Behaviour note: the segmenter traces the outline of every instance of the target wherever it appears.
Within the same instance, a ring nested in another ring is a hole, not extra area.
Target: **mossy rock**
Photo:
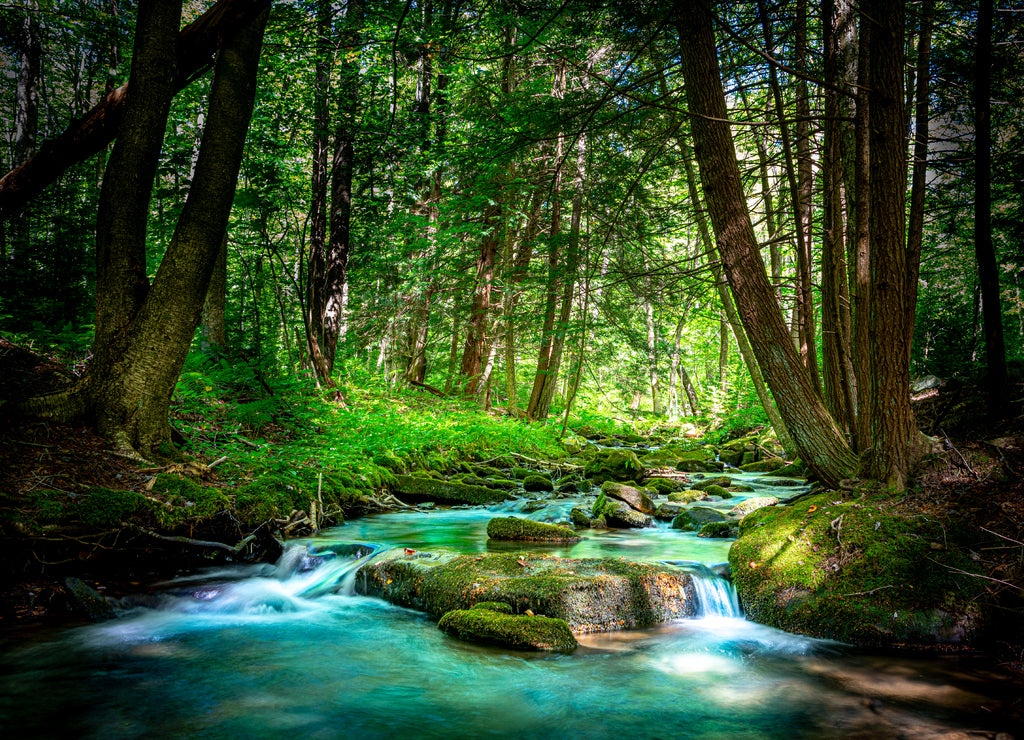
[[[645,483],[645,487],[652,489],[660,495],[666,495],[683,490],[682,484],[675,480],[664,478],[650,478]]]
[[[487,478],[482,481],[482,485],[492,489],[507,491],[514,491],[518,489],[518,485],[516,481],[502,478]]]
[[[742,451],[735,451],[723,449],[719,453],[718,457],[721,462],[732,467],[737,467],[742,463],[744,454]]]
[[[779,503],[779,498],[772,496],[770,497],[759,497],[747,499],[741,502],[729,511],[729,516],[741,518],[764,507],[775,506]]]
[[[566,437],[561,440],[561,446],[569,455],[576,455],[582,452],[588,445],[586,439],[579,437]]]
[[[710,478],[691,485],[691,488],[695,490],[707,490],[710,486],[727,487],[732,485],[732,479],[726,476],[719,476],[721,477]]]
[[[772,471],[773,476],[793,478],[805,478],[808,472],[806,467],[799,458],[798,458],[791,463]]]
[[[670,502],[687,504],[695,501],[704,500],[708,495],[706,492],[694,489],[689,489],[672,493],[667,496]]]
[[[694,473],[714,473],[724,471],[725,465],[723,462],[710,459],[706,460],[699,460],[681,461],[676,466],[676,470],[683,472]]]
[[[598,483],[602,483],[607,480],[620,481],[634,480],[638,478],[642,478],[646,468],[633,451],[624,449],[603,450],[587,463],[584,470],[584,476]]]
[[[578,528],[591,528],[591,519],[585,510],[580,507],[573,507],[570,512],[570,518],[574,526]]]
[[[533,474],[533,471],[522,467],[514,467],[510,470],[512,477],[518,480],[523,480],[529,475]]]
[[[473,555],[458,555],[447,553],[404,555],[398,549],[364,566],[356,588],[362,593],[383,598],[392,603],[426,612],[435,618],[456,609],[464,610],[481,601],[499,601],[511,605],[519,615],[528,610],[565,621],[574,634],[636,628],[694,615],[696,605],[691,576],[664,565],[607,559],[563,559],[535,553],[493,553]]]
[[[654,513],[655,507],[650,497],[643,491],[635,487],[611,481],[605,481],[602,485],[601,490],[607,498],[614,499],[624,502],[631,508],[641,513],[649,515]]]
[[[682,504],[669,502],[670,503],[662,503],[655,512],[654,517],[659,520],[666,521],[671,521],[683,511],[684,507]]]
[[[701,525],[693,519],[689,512],[684,510],[680,512],[672,519],[671,526],[674,529],[685,531],[697,531]]]
[[[837,493],[832,490],[790,506],[761,508],[742,519],[739,538],[728,553],[735,584],[750,619],[785,630],[862,645],[879,646],[968,646],[976,639],[983,624],[977,599],[984,587],[977,565],[959,548],[947,545],[957,538],[955,529],[919,515],[899,515],[891,500],[880,495],[851,501],[836,501]]]
[[[477,602],[470,608],[477,609],[485,609],[506,614],[513,614],[515,613],[511,605],[504,602],[490,601],[486,601],[484,602]]]
[[[482,504],[499,502],[513,498],[505,492],[483,486],[471,485],[454,481],[445,481],[423,476],[411,475],[399,475],[392,490],[397,496],[411,500],[441,501],[455,503]]]
[[[443,615],[438,623],[439,629],[449,635],[465,641],[499,645],[520,650],[531,650],[568,652],[576,649],[578,643],[564,620],[541,616],[513,615],[487,609],[474,608],[467,610],[454,610]]]
[[[719,485],[709,485],[704,490],[705,493],[710,496],[716,496],[722,499],[729,499],[734,496],[731,492]]]
[[[740,469],[746,472],[771,472],[779,470],[785,466],[785,461],[780,457],[773,457],[766,459],[740,466]]]
[[[653,526],[652,517],[644,513],[639,512],[623,502],[617,501],[608,501],[614,508],[609,509],[604,512],[604,516],[609,527],[618,528],[644,528]]]
[[[745,466],[750,465],[759,461],[759,451],[755,448],[751,447],[743,452],[739,465],[740,469],[746,469]]]
[[[805,482],[794,478],[761,478],[758,482],[762,485],[784,488],[800,487],[800,486],[805,485]]]
[[[389,453],[383,453],[374,456],[373,460],[375,464],[390,470],[395,473],[400,474],[406,473],[408,469],[406,462],[399,457]]]
[[[698,537],[709,538],[727,538],[736,536],[738,533],[738,528],[734,523],[724,522],[710,522],[703,524],[698,532]]]
[[[487,526],[487,534],[489,538],[497,540],[512,540],[543,541],[565,543],[575,543],[581,539],[574,531],[565,527],[514,517],[500,517],[491,519]]]
[[[505,478],[505,472],[493,466],[485,465],[477,465],[473,467],[473,471],[478,477],[485,478],[491,477],[500,478]]]
[[[550,476],[539,474],[529,474],[523,480],[523,487],[524,491],[532,492],[553,491],[554,487]]]
[[[592,487],[592,483],[585,479],[573,475],[564,477],[557,482],[555,490],[561,493],[588,493]]]
[[[101,528],[114,528],[132,519],[137,512],[144,508],[146,500],[136,492],[96,487],[89,490],[82,501],[74,507],[77,511],[77,518],[86,525]]]

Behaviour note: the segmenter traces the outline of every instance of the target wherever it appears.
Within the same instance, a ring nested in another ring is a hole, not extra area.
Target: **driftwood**
[[[43,143],[35,155],[0,179],[0,223],[10,217],[71,166],[96,154],[116,138],[124,110],[128,82],[109,93],[83,117],[72,121],[62,134]],[[180,91],[212,66],[217,51],[228,34],[243,26],[270,4],[270,0],[219,0],[210,10],[180,31],[176,41],[176,91]]]

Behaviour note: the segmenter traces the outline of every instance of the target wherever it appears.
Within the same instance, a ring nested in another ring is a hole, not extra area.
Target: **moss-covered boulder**
[[[704,488],[704,493],[710,496],[714,496],[720,499],[729,499],[733,497],[733,494],[729,491],[721,486],[717,485],[711,485]]]
[[[392,491],[402,499],[414,501],[424,500],[456,503],[483,504],[498,502],[512,498],[505,491],[453,481],[447,481],[419,475],[396,475]]]
[[[711,486],[727,487],[732,485],[732,479],[726,476],[719,476],[694,483],[690,486],[694,490],[705,490]]]
[[[407,556],[398,549],[364,566],[356,588],[364,594],[380,597],[395,604],[424,611],[436,618],[452,610],[467,609],[481,601],[499,601],[508,604],[520,615],[528,610],[565,621],[574,634],[636,628],[695,615],[695,596],[690,575],[666,566],[607,559],[563,559],[535,553],[500,553],[468,555],[418,553]]]
[[[863,645],[902,646],[967,646],[978,636],[981,619],[976,599],[984,586],[976,564],[962,551],[946,545],[957,533],[924,516],[901,515],[892,500],[880,494],[852,501],[837,501],[838,493],[830,491],[789,506],[761,508],[742,519],[739,538],[730,549],[729,558],[735,584],[750,619],[786,630]]]
[[[530,492],[553,491],[554,487],[550,476],[542,474],[529,474],[523,480],[523,490]]]
[[[586,479],[573,475],[569,475],[558,480],[555,488],[556,492],[565,494],[580,493],[586,493],[590,491],[592,487],[592,483]]]
[[[608,526],[614,528],[644,528],[653,526],[652,516],[637,511],[619,500],[609,500],[609,505],[603,514]]]
[[[489,520],[487,528],[487,534],[489,538],[499,540],[510,540],[543,541],[565,543],[574,543],[582,539],[569,528],[516,517],[500,517]]]
[[[782,467],[778,468],[772,472],[774,476],[794,478],[806,478],[808,472],[806,467],[799,458],[791,463]]]
[[[644,514],[651,515],[656,511],[651,499],[647,494],[637,488],[612,481],[605,481],[601,489],[607,498],[614,499],[624,502],[633,509]]]
[[[735,506],[728,512],[729,516],[741,518],[757,510],[765,507],[778,505],[779,501],[777,497],[772,496],[768,497],[756,497],[745,500]]]
[[[698,532],[698,537],[709,538],[727,538],[736,536],[738,533],[738,526],[732,522],[723,521],[721,522],[708,522],[702,525]]]
[[[777,456],[742,465],[741,464],[740,469],[746,472],[770,472],[779,470],[785,466],[785,461],[780,457]]]
[[[632,450],[624,449],[609,449],[601,451],[590,460],[585,467],[584,476],[600,484],[608,480],[619,481],[637,480],[643,477],[646,468]]]
[[[672,521],[672,527],[675,529],[681,529],[687,531],[694,531],[698,530],[705,524],[711,522],[726,522],[729,518],[719,510],[703,506],[691,506],[678,514]]]
[[[692,489],[671,493],[667,496],[670,502],[687,504],[695,501],[704,500],[708,494],[703,491]]]
[[[438,623],[438,628],[450,636],[467,641],[488,644],[494,644],[521,650],[557,651],[568,652],[576,649],[578,643],[564,620],[542,616],[521,614],[515,615],[483,608],[474,608],[466,610],[454,610],[443,615]]]
[[[680,503],[669,502],[660,504],[654,514],[654,517],[659,520],[666,521],[671,521],[680,513],[684,510],[684,505]]]
[[[741,450],[738,451],[723,449],[719,453],[719,460],[723,463],[733,467],[738,467],[743,462],[744,452]]]
[[[645,488],[651,489],[655,491],[657,495],[667,495],[671,493],[683,490],[685,486],[682,481],[666,478],[650,478],[645,483]]]
[[[792,488],[806,485],[806,482],[793,478],[766,478],[760,478],[758,482],[762,485],[772,486],[779,488]]]
[[[573,525],[578,528],[590,528],[592,525],[592,520],[588,513],[582,507],[573,507],[570,512],[570,519]]]

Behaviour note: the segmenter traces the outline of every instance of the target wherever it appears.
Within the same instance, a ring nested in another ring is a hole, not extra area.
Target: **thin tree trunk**
[[[930,57],[934,0],[923,0],[921,8],[921,24],[918,41],[916,82],[916,94],[911,199],[908,223],[907,250],[907,324],[912,332],[915,321],[924,221],[929,134],[929,123]]]
[[[1007,414],[1008,384],[997,261],[992,236],[991,153],[992,138],[991,127],[991,87],[993,0],[980,0],[977,21],[974,100],[975,115],[975,248],[980,286],[986,351],[988,414],[995,419]]]
[[[227,281],[227,232],[223,237],[202,309],[201,350],[207,353],[226,350],[227,345],[225,321]],[[275,295],[280,295],[275,278]],[[286,326],[285,318],[282,312],[282,327]]]
[[[852,249],[853,363],[857,386],[856,452],[863,453],[871,446],[870,362],[871,352],[869,321],[871,300],[870,264],[871,260],[871,236],[870,232],[871,196],[870,191],[872,178],[870,149],[871,101],[870,90],[871,86],[870,21],[862,15],[858,35],[857,94],[855,130],[854,184],[853,191],[855,231]]]
[[[678,5],[676,16],[682,51],[682,67],[701,177],[725,272],[738,307],[739,317],[793,442],[803,461],[825,482],[834,485],[852,474],[858,462],[824,405],[791,343],[769,283],[750,219],[731,134],[715,46],[711,15],[701,2],[693,0]]]

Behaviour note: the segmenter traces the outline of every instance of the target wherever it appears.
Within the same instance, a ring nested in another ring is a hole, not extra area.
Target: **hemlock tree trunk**
[[[924,220],[929,134],[930,51],[931,47],[933,0],[924,0],[921,9],[921,26],[919,35],[916,80],[916,92],[912,179],[907,241],[907,259],[908,263],[907,278],[907,324],[912,332],[915,320]]]
[[[9,172],[0,181],[0,221],[8,218],[75,163],[85,160],[105,148],[117,135],[124,114],[127,89],[127,83],[111,92],[87,113],[75,121],[60,135],[43,143],[33,157]],[[219,0],[211,9],[179,32],[172,55],[164,59],[164,64],[176,65],[175,90],[181,90],[209,66],[209,61],[226,37],[270,7],[270,0]]]
[[[223,351],[227,346],[225,322],[227,279],[227,233],[223,237],[202,309],[201,332],[201,348],[203,352]],[[275,277],[275,293],[280,298],[280,291]],[[282,322],[282,326],[286,326],[286,322]],[[283,306],[281,306],[283,316]]]
[[[870,97],[871,75],[870,38],[871,30],[870,21],[862,15],[859,25],[857,75],[857,94],[855,124],[855,153],[853,165],[853,187],[847,199],[853,201],[854,238],[848,250],[851,254],[851,288],[853,311],[853,366],[857,385],[856,430],[854,437],[857,444],[856,451],[861,454],[870,447],[870,343],[869,323],[871,296],[870,275],[869,269],[871,257],[870,212],[871,161],[870,156]]]
[[[769,283],[750,219],[730,129],[717,57],[711,16],[702,3],[692,0],[679,4],[676,16],[682,50],[682,68],[701,178],[725,272],[736,303],[740,319],[796,449],[803,461],[825,482],[834,486],[854,473],[858,461],[820,399],[790,340]]]
[[[260,48],[268,14],[266,9],[226,39],[218,55],[209,101],[209,110],[194,178],[176,229],[148,294],[125,328],[99,348],[85,376],[70,390],[28,401],[21,407],[26,411],[70,420],[93,421],[101,434],[109,438],[121,452],[147,454],[170,440],[169,403],[198,322],[227,224],[253,105]],[[151,101],[130,94],[127,107],[151,105]],[[113,181],[126,173],[109,166],[105,177]],[[150,29],[148,23],[139,37],[148,44]],[[166,10],[167,2],[153,0],[153,4]],[[152,59],[149,48],[139,59]],[[139,161],[127,153],[123,161]]]
[[[893,488],[903,489],[914,454],[912,447],[918,436],[910,405],[908,357],[912,332],[906,324],[906,257],[905,240],[906,160],[903,75],[904,59],[904,5],[886,0],[872,0],[862,3],[862,10],[871,21],[870,40],[871,72],[870,111],[871,216],[870,221],[871,258],[870,262],[871,298],[868,330],[871,341],[869,386],[870,420],[870,445],[864,456],[864,474]]]
[[[987,402],[989,415],[994,418],[1006,415],[1008,395],[1007,370],[1003,335],[998,270],[992,235],[991,158],[991,81],[993,4],[992,0],[981,0],[977,20],[977,48],[975,66],[974,106],[975,110],[975,247],[983,314],[987,372]]]

